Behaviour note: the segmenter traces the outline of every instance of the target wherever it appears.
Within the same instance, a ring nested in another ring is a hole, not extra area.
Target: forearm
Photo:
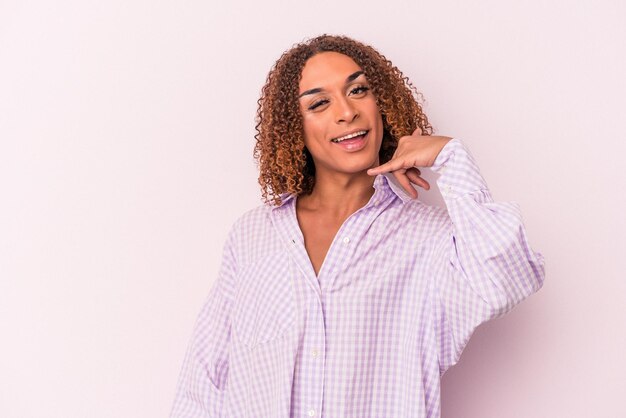
[[[513,202],[495,202],[482,176],[474,159],[461,140],[455,138],[444,147],[431,168],[441,176],[436,180],[445,201],[452,224],[452,237],[449,247],[449,257],[472,283],[472,288],[495,310],[494,315],[500,315],[540,288],[544,279],[544,260],[542,255],[532,250],[528,242],[519,206]]]

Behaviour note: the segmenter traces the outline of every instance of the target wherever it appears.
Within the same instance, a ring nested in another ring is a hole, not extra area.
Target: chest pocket
[[[236,337],[242,343],[249,348],[280,339],[289,331],[293,329],[296,323],[296,298],[293,281],[295,278],[287,254],[279,252],[247,266],[238,276],[239,287],[235,299],[234,308],[233,325]]]

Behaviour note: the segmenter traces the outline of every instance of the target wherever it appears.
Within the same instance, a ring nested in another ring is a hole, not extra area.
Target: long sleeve
[[[221,417],[223,413],[226,386],[229,367],[228,357],[230,337],[232,303],[235,285],[236,262],[232,244],[232,230],[224,247],[222,261],[218,278],[211,289],[198,317],[194,329],[183,364],[178,383],[178,388],[170,416],[172,418],[214,418]]]
[[[494,202],[473,158],[463,143],[457,137],[447,143],[435,160],[432,170],[440,174],[437,183],[446,203],[451,223],[445,227],[432,262],[433,287],[436,296],[435,313],[439,352],[440,373],[442,374],[459,360],[461,353],[476,327],[486,321],[503,315],[542,286],[545,273],[543,256],[531,249],[527,240],[519,206],[513,202]]]

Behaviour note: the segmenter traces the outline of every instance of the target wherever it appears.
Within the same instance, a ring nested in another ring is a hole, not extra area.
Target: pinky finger
[[[410,181],[426,190],[430,190],[430,184],[424,179],[419,175],[419,171],[407,170],[406,174]]]
[[[414,199],[418,197],[418,194],[416,190],[412,185],[410,180],[405,173],[401,172],[401,170],[395,170],[393,174],[404,190]]]

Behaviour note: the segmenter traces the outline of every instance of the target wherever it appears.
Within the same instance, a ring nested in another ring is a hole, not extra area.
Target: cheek
[[[326,124],[322,123],[322,121],[316,120],[312,118],[305,118],[303,121],[303,129],[304,133],[305,145],[310,148],[312,146],[314,147],[317,143],[321,143],[324,139],[326,134],[325,129]]]
[[[373,105],[373,109],[372,112],[374,113],[377,126],[382,127],[382,116],[380,110],[374,101]]]
[[[377,128],[382,127],[382,118],[380,110],[377,104],[375,99],[373,97],[368,100],[364,109],[364,112],[366,112],[370,121],[370,123],[374,123]]]
[[[377,106],[375,104],[372,110],[373,117],[374,123],[377,133],[377,140],[382,141],[383,131],[383,125],[382,116]]]

